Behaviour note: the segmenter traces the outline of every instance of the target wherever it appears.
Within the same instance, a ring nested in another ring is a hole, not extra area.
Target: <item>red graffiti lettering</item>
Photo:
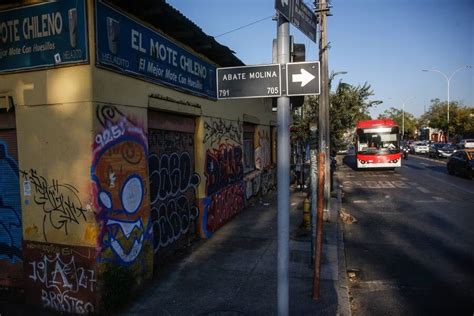
[[[212,232],[216,231],[217,229],[225,224],[242,210],[244,206],[244,182],[239,182],[221,190],[210,197],[210,203],[208,207],[207,218],[207,229]]]

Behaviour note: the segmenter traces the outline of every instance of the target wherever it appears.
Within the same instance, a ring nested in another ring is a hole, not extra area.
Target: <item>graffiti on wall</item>
[[[94,147],[94,157],[91,172],[94,185],[94,192],[96,207],[99,211],[98,218],[102,225],[100,235],[102,250],[98,260],[128,265],[134,263],[141,254],[145,244],[149,242],[151,235],[149,224],[149,204],[147,170],[147,141],[143,128],[136,124],[115,107],[106,105],[97,107],[97,118],[101,125],[101,129],[96,133]]]
[[[246,199],[250,199],[251,197],[256,196],[258,195],[261,189],[261,174],[260,172],[256,172],[252,174],[252,175],[245,178],[246,189],[245,194],[246,192]]]
[[[62,183],[55,179],[49,180],[38,174],[36,170],[32,169],[28,171],[20,171],[26,192],[31,192],[32,200],[41,209],[43,217],[43,223],[42,227],[44,240],[48,242],[48,231],[51,229],[61,231],[68,236],[68,230],[71,225],[78,225],[83,222],[86,222],[86,215],[87,210],[83,207],[79,197],[79,192],[77,188],[70,184]],[[29,193],[27,193],[25,197],[29,203]]]
[[[149,129],[148,141],[150,152],[158,148],[162,152],[180,152],[184,150],[193,150],[194,142],[194,136],[192,133],[176,132],[165,130]]]
[[[232,142],[239,144],[242,144],[242,137],[243,129],[242,125],[240,121],[234,122],[235,121],[224,120],[220,118],[210,118],[204,122],[205,135],[203,142],[211,145],[212,146],[225,142],[227,143]]]
[[[242,148],[239,146],[225,144],[221,144],[217,149],[208,149],[206,153],[205,165],[206,187],[206,192],[209,196],[227,186],[243,179],[244,169],[243,171],[242,152]]]
[[[65,246],[57,244],[43,243],[28,241],[24,243],[25,259],[25,281],[27,285],[25,288],[25,297],[29,303],[61,312],[80,314],[89,314],[95,311],[96,274],[94,268],[95,252],[94,248],[73,246]]]
[[[270,139],[268,133],[262,130],[258,130],[258,143],[256,144],[255,153],[255,165],[256,169],[262,170],[266,168],[270,165],[271,161],[271,156]]]
[[[5,260],[12,264],[16,264],[21,262],[22,227],[19,182],[19,173],[17,164],[14,158],[9,155],[6,143],[0,140],[0,261]]]
[[[243,181],[238,181],[205,198],[202,200],[204,212],[203,222],[205,237],[210,237],[215,231],[226,223],[240,212],[245,205],[244,196],[245,192],[244,183]]]
[[[276,185],[276,177],[275,170],[277,169],[266,169],[264,170],[263,170],[260,176],[261,178],[261,193],[262,195],[266,195],[270,190],[275,189]]]
[[[161,247],[165,247],[176,241],[183,235],[187,233],[199,214],[198,208],[195,204],[195,191],[200,182],[200,178],[198,174],[194,172],[194,167],[189,153],[185,151],[179,153],[165,154],[151,154],[149,158],[150,182],[150,191],[152,210],[152,217],[154,237],[154,248],[156,253]]]
[[[204,123],[205,133],[204,142],[207,146],[204,169],[206,197],[200,200],[200,207],[203,213],[201,228],[206,237],[210,237],[218,228],[222,226],[242,210],[245,203],[245,184],[243,180],[244,175],[243,146],[242,138],[244,133],[242,123],[228,120],[212,118],[208,118]]]

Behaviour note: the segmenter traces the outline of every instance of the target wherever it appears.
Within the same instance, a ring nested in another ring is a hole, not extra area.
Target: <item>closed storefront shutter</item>
[[[197,187],[200,182],[200,177],[195,171],[194,146],[195,118],[160,112],[149,112],[149,129],[148,133],[149,151],[150,192],[151,202],[151,218],[153,223],[154,247],[157,262],[172,250],[185,246],[196,237],[196,223],[199,213],[196,198]]]
[[[17,139],[15,125],[15,117],[13,112],[5,113],[0,113],[0,286],[22,287],[22,224],[19,180]]]

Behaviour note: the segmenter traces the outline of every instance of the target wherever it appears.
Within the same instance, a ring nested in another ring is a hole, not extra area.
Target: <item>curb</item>
[[[345,250],[344,239],[343,223],[341,217],[340,219],[339,213],[342,207],[342,188],[335,179],[334,185],[337,186],[337,204],[335,208],[337,218],[336,222],[337,228],[337,241],[338,263],[338,275],[339,277],[337,283],[338,307],[338,314],[345,316],[351,316],[352,314],[350,304],[349,287],[347,275],[347,270]]]

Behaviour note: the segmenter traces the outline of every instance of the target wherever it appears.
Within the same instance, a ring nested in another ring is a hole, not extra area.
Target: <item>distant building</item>
[[[437,142],[444,142],[445,140],[444,134],[441,130],[432,128],[430,127],[426,127],[424,128],[420,128],[419,131],[419,137],[418,135],[419,140],[423,140]]]

